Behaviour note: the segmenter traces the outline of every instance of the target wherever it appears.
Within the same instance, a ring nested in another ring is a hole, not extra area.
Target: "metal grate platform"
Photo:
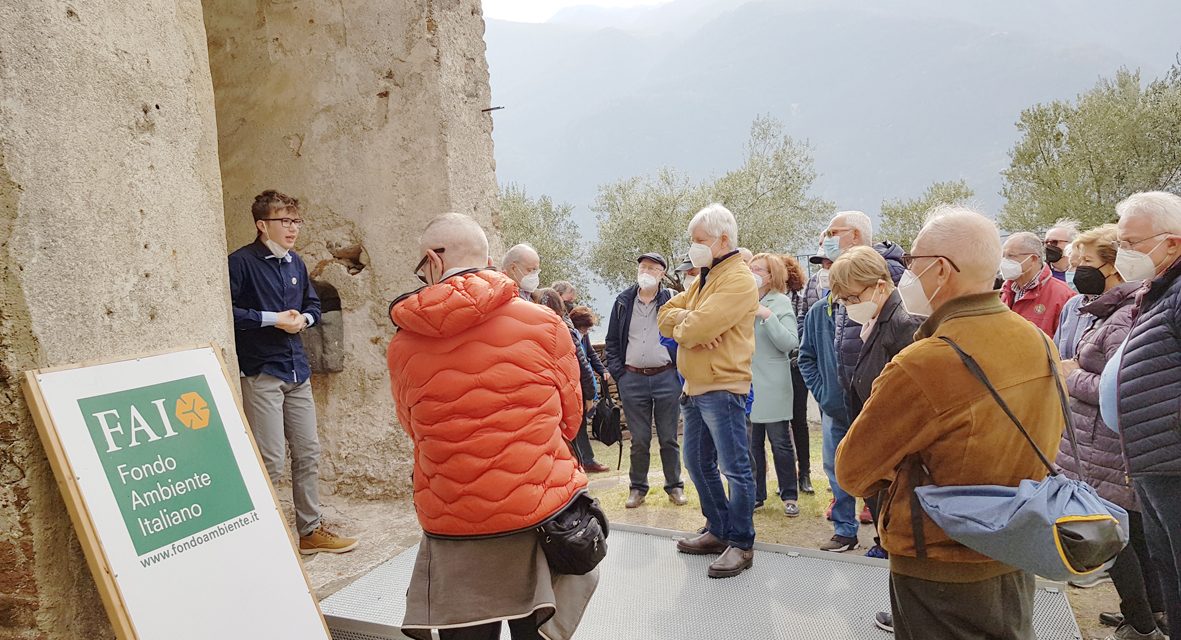
[[[884,640],[894,637],[873,626],[874,613],[888,609],[887,563],[883,561],[775,545],[757,544],[754,568],[735,578],[710,580],[705,573],[712,556],[690,556],[677,553],[670,537],[684,533],[613,524],[599,585],[574,640],[628,639],[665,640],[714,640],[720,638],[749,638],[761,640]],[[386,640],[406,638],[397,630],[404,613],[404,597],[417,550],[414,546],[320,603],[334,640]],[[1081,636],[1065,594],[1060,585],[1039,582],[1035,603],[1035,627],[1038,640],[1079,640]]]

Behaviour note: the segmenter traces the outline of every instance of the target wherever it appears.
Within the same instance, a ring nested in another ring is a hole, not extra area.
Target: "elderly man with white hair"
[[[1050,266],[1053,275],[1056,279],[1069,283],[1067,273],[1071,271],[1070,262],[1070,251],[1072,243],[1077,239],[1080,233],[1080,226],[1077,221],[1065,218],[1057,220],[1051,228],[1045,233],[1044,241],[1046,261]]]
[[[1141,503],[1146,537],[1152,562],[1158,568],[1168,622],[1175,632],[1181,625],[1181,412],[1178,397],[1181,393],[1181,197],[1167,192],[1136,193],[1117,205],[1119,243],[1115,267],[1126,281],[1144,280],[1136,308],[1136,321],[1120,352],[1113,356],[1117,385],[1102,384],[1101,399],[1105,417],[1114,413],[1112,405],[1118,405],[1118,421],[1107,420],[1108,425],[1118,424],[1129,472]]]
[[[1076,293],[1064,282],[1054,277],[1043,255],[1044,245],[1037,235],[1027,232],[1019,232],[1011,235],[1004,243],[1000,272],[1005,281],[1001,291],[1001,300],[1011,309],[1037,326],[1050,336],[1054,336],[1060,320],[1062,310]]]
[[[1065,421],[1055,385],[1058,353],[1044,334],[1001,303],[992,287],[1001,252],[998,232],[992,220],[965,207],[936,208],[915,241],[899,291],[907,311],[926,318],[911,345],[888,363],[837,452],[836,468],[841,487],[858,496],[870,496],[889,485],[879,532],[889,554],[892,613],[878,613],[880,626],[892,625],[897,637],[904,640],[937,638],[947,640],[977,638],[1031,640],[1035,576],[980,554],[952,540],[911,498],[915,487],[928,484],[1017,486],[1023,480],[1041,480],[1048,474],[1038,456],[982,382],[969,371],[955,349],[972,356],[1041,451],[1057,451]]]
[[[531,300],[531,294],[540,287],[540,257],[536,250],[527,244],[519,244],[510,248],[504,255],[501,265],[501,272],[508,276],[519,286],[520,296],[526,300]]]
[[[755,346],[754,323],[759,304],[758,292],[753,275],[737,250],[737,223],[732,213],[720,204],[713,204],[698,212],[687,227],[691,237],[690,261],[702,270],[696,284],[661,306],[658,316],[660,332],[678,343],[677,367],[685,381],[681,401],[684,420],[684,463],[700,496],[702,512],[707,521],[703,534],[677,543],[679,552],[698,555],[721,554],[710,566],[707,574],[714,579],[735,576],[750,567],[753,561],[755,487],[746,428],[745,405],[752,381],[751,365]],[[729,497],[719,475],[719,464],[727,478]]]

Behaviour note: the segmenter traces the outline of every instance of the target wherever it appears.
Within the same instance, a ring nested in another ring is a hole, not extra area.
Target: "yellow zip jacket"
[[[722,390],[745,396],[749,393],[751,385],[751,366],[754,349],[754,318],[759,305],[758,292],[751,271],[738,254],[734,252],[718,261],[705,273],[705,287],[698,283],[688,290],[677,295],[661,307],[658,318],[660,332],[678,343],[677,368],[685,380],[684,391],[691,396]],[[719,343],[712,349],[705,347],[716,339]]]

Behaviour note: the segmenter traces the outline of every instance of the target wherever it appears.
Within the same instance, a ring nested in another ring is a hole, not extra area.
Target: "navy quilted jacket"
[[[1120,435],[1131,475],[1181,475],[1181,259],[1141,292],[1137,305],[1137,316],[1127,342],[1120,367],[1118,381]]]
[[[860,335],[862,326],[848,318],[843,305],[836,305],[834,314],[835,330],[835,347],[838,365],[838,379],[843,389],[847,391],[851,389],[853,374],[859,359],[863,344]],[[881,242],[872,247],[886,260],[895,286],[899,282],[905,269],[901,261],[904,252],[900,246],[889,242]]]

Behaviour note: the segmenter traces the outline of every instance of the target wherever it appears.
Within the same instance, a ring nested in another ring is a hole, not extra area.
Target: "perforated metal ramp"
[[[705,573],[712,556],[690,556],[677,553],[670,537],[681,533],[614,524],[598,587],[574,640],[709,640],[746,638],[761,640],[884,640],[894,637],[873,626],[874,613],[888,609],[887,563],[858,556],[832,554],[778,545],[757,544],[754,568],[735,578],[710,580]],[[404,613],[404,600],[417,548],[413,547],[320,603],[334,640],[386,640],[406,638],[397,630]],[[1035,601],[1035,627],[1038,640],[1081,640],[1081,636],[1063,589],[1054,583],[1039,583]]]

